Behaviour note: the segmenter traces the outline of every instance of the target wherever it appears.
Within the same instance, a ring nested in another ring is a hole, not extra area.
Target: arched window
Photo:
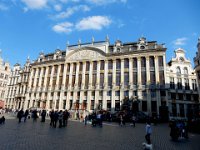
[[[179,74],[181,74],[181,70],[180,67],[177,67],[176,69],[176,73]]]
[[[188,70],[187,67],[184,67],[184,74],[188,74]]]

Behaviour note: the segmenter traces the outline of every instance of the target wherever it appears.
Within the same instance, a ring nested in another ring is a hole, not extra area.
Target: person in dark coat
[[[26,120],[29,114],[29,111],[27,109],[24,114],[24,122],[26,122]]]
[[[46,112],[46,110],[42,110],[41,117],[41,122],[45,122]]]
[[[55,116],[54,117],[55,113],[53,109],[50,113],[50,126],[53,126],[54,122],[54,118]]]
[[[19,120],[18,122],[21,123],[21,120],[24,114],[24,113],[23,109],[22,109],[18,112],[17,117]]]
[[[63,117],[63,113],[61,109],[58,114],[59,126],[60,129],[62,127]]]
[[[67,126],[68,120],[70,114],[69,113],[66,109],[63,113],[63,127]]]
[[[56,128],[58,119],[58,111],[55,111],[54,116],[53,127]]]
[[[5,117],[3,115],[0,119],[0,124],[5,124]]]
[[[32,114],[33,118],[33,121],[37,121],[38,115],[37,114],[37,110],[35,110],[37,109],[33,110]]]

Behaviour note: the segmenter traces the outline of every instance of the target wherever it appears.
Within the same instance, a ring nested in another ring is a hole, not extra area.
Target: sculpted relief
[[[67,60],[71,61],[84,60],[91,60],[95,59],[95,60],[97,59],[104,58],[104,56],[98,52],[93,50],[82,50],[75,52],[75,53],[68,57],[67,56]]]

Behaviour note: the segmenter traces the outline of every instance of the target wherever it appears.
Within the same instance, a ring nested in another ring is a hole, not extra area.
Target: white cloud
[[[0,3],[0,11],[5,11],[9,9],[6,5]]]
[[[112,21],[106,16],[89,16],[91,17],[84,18],[79,22],[76,24],[76,29],[79,30],[91,30],[89,29],[96,30],[100,30],[104,27],[106,27],[110,25]]]
[[[24,3],[26,3],[24,4],[28,7],[26,8],[33,9],[41,9],[47,6],[47,4],[48,0],[20,0]]]
[[[183,38],[179,38],[174,41],[173,42],[174,45],[177,46],[181,46],[186,44],[187,38],[185,37],[181,37]]]
[[[57,32],[58,33],[68,33],[72,32],[72,29],[74,25],[72,23],[68,22],[62,22],[64,23],[60,23],[54,26],[53,25],[53,29],[52,27],[53,31]]]
[[[61,11],[62,9],[62,5],[56,4],[55,6],[54,4],[54,9],[57,11]]]
[[[80,10],[84,12],[89,11],[90,11],[90,8],[86,5],[80,5],[76,6],[67,8],[67,10],[62,12],[55,16],[55,18],[60,19],[67,18],[74,14],[75,12],[80,11]]]
[[[125,3],[128,1],[126,0],[86,0],[87,2],[98,5],[104,5],[112,3],[120,2],[121,3]]]

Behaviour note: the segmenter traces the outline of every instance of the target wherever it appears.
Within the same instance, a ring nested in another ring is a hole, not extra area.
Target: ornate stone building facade
[[[9,77],[11,71],[10,66],[8,62],[4,62],[2,58],[1,57],[0,55],[0,108],[4,108],[6,93],[7,90],[6,90]]]
[[[172,58],[168,64],[167,63],[166,78],[166,88],[168,89],[167,96],[168,94],[168,99],[169,113],[170,117],[192,118],[196,113],[195,111],[197,111],[199,106],[199,99],[197,81],[195,70],[192,67],[191,63],[185,56],[185,52],[184,50],[179,48],[179,49],[175,50],[175,58]]]
[[[7,91],[6,103],[5,107],[11,109],[19,109],[24,108],[25,100],[25,98],[27,91],[29,79],[30,69],[30,62],[29,58],[28,58],[24,66],[25,67],[21,67],[19,63],[15,64],[10,76],[9,79]]]
[[[194,61],[195,69],[197,77],[199,88],[200,86],[200,36],[198,39],[197,48],[196,57],[194,57]],[[199,93],[200,95],[200,90]]]
[[[148,41],[144,38],[140,38],[137,42],[123,43],[118,40],[113,45],[109,43],[109,39],[107,37],[106,40],[97,42],[82,44],[80,42],[76,45],[67,46],[66,51],[57,50],[53,53],[45,55],[42,52],[39,57],[35,62],[31,64],[31,70],[24,108],[29,108],[33,107],[51,109],[75,109],[92,111],[96,109],[104,109],[112,112],[120,110],[124,99],[129,98],[130,100],[138,102],[138,109],[149,114],[155,113],[159,114],[159,106],[164,105],[168,105],[165,90],[165,76],[166,64],[165,55],[166,49],[163,45],[159,44],[155,41]]]

